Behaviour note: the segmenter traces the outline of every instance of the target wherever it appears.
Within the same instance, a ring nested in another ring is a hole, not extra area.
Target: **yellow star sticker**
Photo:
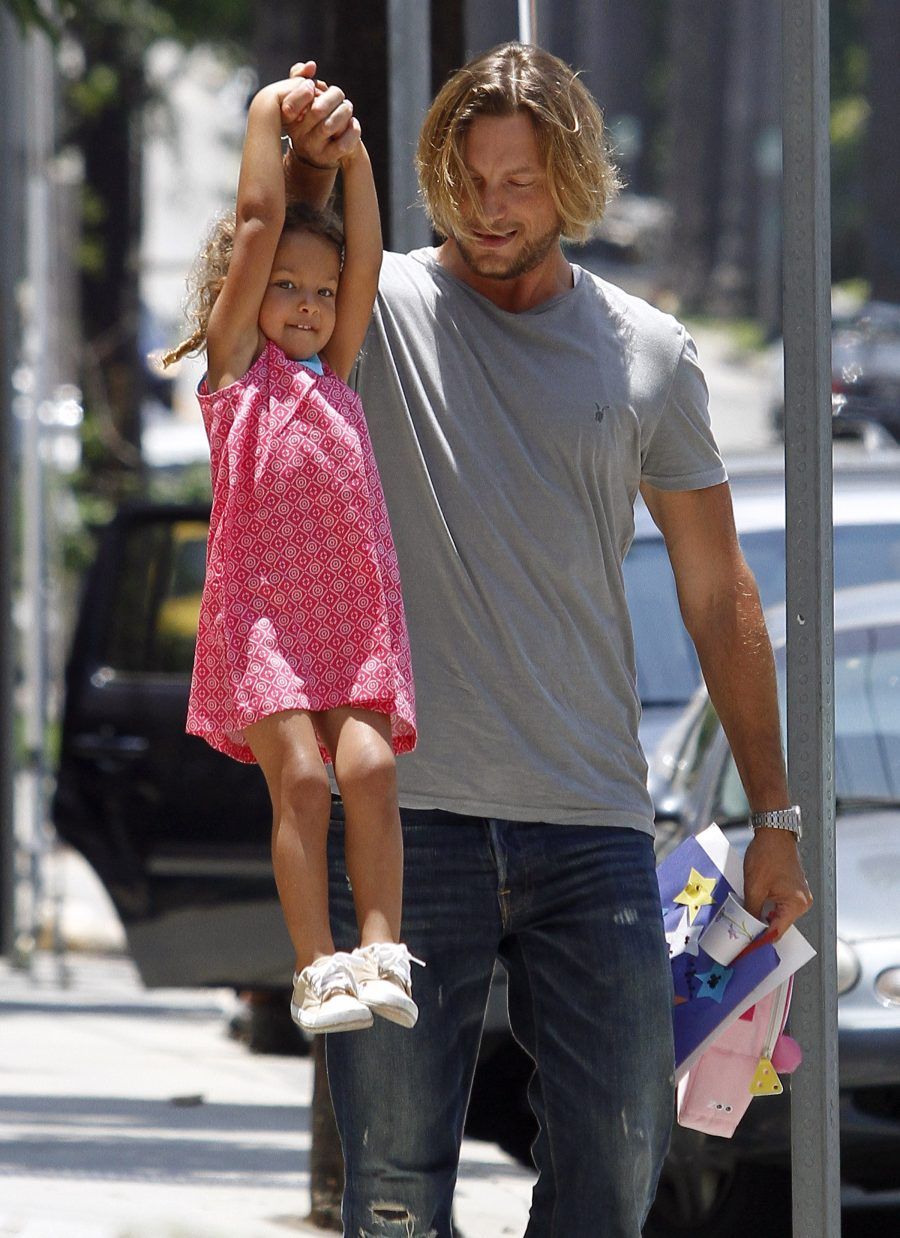
[[[692,924],[698,913],[701,906],[713,904],[712,891],[715,887],[718,878],[705,878],[696,869],[691,868],[689,879],[682,891],[674,897],[673,902],[685,905],[688,910],[688,923]]]

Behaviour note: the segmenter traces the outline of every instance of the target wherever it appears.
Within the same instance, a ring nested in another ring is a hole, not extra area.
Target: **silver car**
[[[837,889],[841,1167],[844,1183],[870,1191],[900,1189],[900,581],[846,589],[835,594],[835,669],[837,836]],[[755,1101],[731,1142],[708,1138],[677,1130],[649,1235],[699,1227],[704,1236],[744,1233],[740,1219],[756,1193],[761,1165],[788,1164],[791,1120],[786,1096]],[[654,771],[666,819],[660,821],[659,840],[663,848],[715,820],[739,847],[748,842],[748,803],[726,740],[705,689],[700,688],[660,753]],[[780,607],[769,621],[783,699],[785,647],[784,613]],[[755,1208],[749,1213],[757,1227],[760,1218]]]

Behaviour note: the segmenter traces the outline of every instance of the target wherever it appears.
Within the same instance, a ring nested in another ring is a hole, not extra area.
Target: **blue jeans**
[[[525,1238],[638,1238],[652,1199],[669,1138],[673,1109],[672,988],[650,837],[634,830],[489,820],[436,811],[403,810],[405,865],[403,940],[428,966],[412,970],[420,1018],[412,1032],[377,1018],[372,1030],[328,1037],[327,1058],[332,1098],[345,1156],[344,1234],[359,1238],[451,1238],[451,1208],[464,1122],[494,963],[498,955],[508,973],[509,1018],[514,1035],[537,1064],[528,1095],[541,1127],[533,1152],[539,1172]],[[352,948],[356,927],[344,865],[342,832],[335,822],[331,832],[331,908],[337,948]]]

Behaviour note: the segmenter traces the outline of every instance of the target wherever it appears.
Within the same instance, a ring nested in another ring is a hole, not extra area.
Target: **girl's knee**
[[[320,818],[327,826],[331,802],[331,790],[325,767],[305,760],[287,762],[282,770],[279,785],[279,795],[281,815],[289,814],[293,817],[310,818]]]
[[[342,796],[352,796],[354,792],[363,793],[374,798],[396,799],[396,765],[393,753],[382,745],[362,745],[347,759],[341,761],[340,768],[335,770]]]

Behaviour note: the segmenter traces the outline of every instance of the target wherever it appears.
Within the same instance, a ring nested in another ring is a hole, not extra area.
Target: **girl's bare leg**
[[[345,809],[345,840],[347,871],[353,890],[361,947],[377,942],[399,942],[402,903],[403,847],[397,796],[396,773],[389,716],[372,711],[343,707],[315,714],[316,725],[333,758],[335,775]]]
[[[244,729],[247,741],[265,776],[273,807],[272,855],[276,883],[286,925],[295,950],[297,973],[320,956],[334,953],[328,913],[327,836],[330,816],[331,792],[310,714],[296,710],[277,713]]]

